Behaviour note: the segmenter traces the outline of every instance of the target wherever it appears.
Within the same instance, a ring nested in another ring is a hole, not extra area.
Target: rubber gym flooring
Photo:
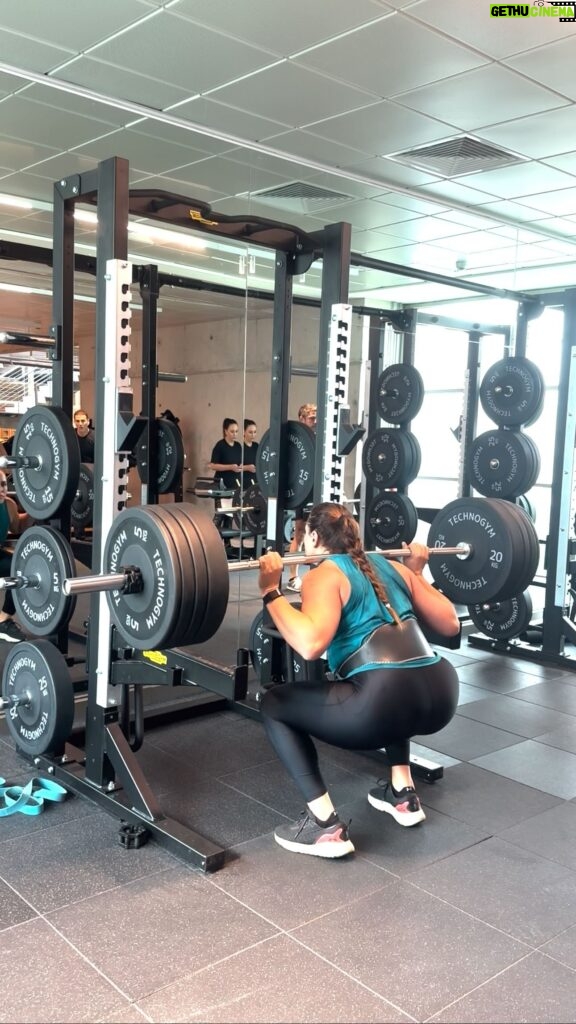
[[[350,821],[356,854],[339,862],[285,853],[273,840],[273,827],[300,815],[301,801],[274,757],[260,723],[226,708],[149,728],[138,758],[164,811],[227,849],[226,865],[209,875],[180,862],[154,842],[133,851],[119,845],[117,820],[73,795],[34,818],[20,814],[0,819],[0,961],[4,966],[0,1021],[79,1022],[201,1021],[206,1022],[506,1022],[575,1021],[576,994],[576,674],[572,668],[513,659],[469,646],[465,638],[459,650],[443,652],[458,668],[461,684],[460,707],[449,727],[414,744],[414,752],[445,767],[441,780],[417,785],[428,819],[416,828],[403,828],[368,805],[365,795],[382,768],[375,758],[318,745],[325,776],[341,816]],[[234,664],[238,627],[247,647],[249,626],[260,607],[252,573],[243,573],[222,629],[197,652],[228,665]],[[3,720],[0,724],[0,775],[15,785],[31,779],[31,767],[16,754]]]

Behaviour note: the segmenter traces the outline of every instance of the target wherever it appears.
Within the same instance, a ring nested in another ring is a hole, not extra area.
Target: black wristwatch
[[[264,605],[267,605],[278,598],[283,596],[281,591],[278,587],[268,592],[264,595],[262,599]]]

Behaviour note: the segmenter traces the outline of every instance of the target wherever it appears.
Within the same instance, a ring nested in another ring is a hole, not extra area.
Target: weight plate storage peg
[[[488,416],[498,425],[512,427],[527,426],[535,422],[542,412],[545,388],[541,372],[537,366],[525,357],[511,356],[497,362],[488,369],[481,382],[479,394],[481,405]]]
[[[59,650],[48,640],[39,640],[35,642],[21,641],[9,651],[2,673],[2,695],[6,710],[6,725],[18,748],[29,757],[50,753],[60,753],[72,730],[74,715],[74,691],[66,660]]]
[[[18,499],[23,509],[36,520],[44,520],[54,517],[63,505],[72,501],[76,492],[80,468],[80,456],[78,440],[71,421],[60,408],[41,405],[32,408],[22,416],[15,433],[10,464],[15,463],[13,470],[13,480]]]
[[[78,531],[82,531],[86,528],[92,525],[93,517],[94,493],[94,478],[92,469],[89,465],[83,464],[80,467],[78,484],[75,496],[71,506],[71,524]]]
[[[424,396],[424,385],[422,376],[416,368],[409,364],[393,364],[384,369],[378,378],[377,391],[377,404],[379,413],[382,419],[394,424],[403,424],[410,421],[417,415],[421,408]]]
[[[168,419],[160,417],[155,422],[157,445],[157,489],[159,494],[172,493],[183,473],[185,461],[185,456],[182,436],[178,426]],[[136,449],[137,467],[140,478],[143,483],[148,483],[148,452],[146,442],[141,440]]]
[[[43,637],[54,635],[68,623],[73,615],[76,603],[76,597],[64,594],[63,582],[75,574],[75,561],[70,545],[60,533],[51,527],[32,525],[24,532],[16,543],[11,564],[12,577],[20,580],[22,585],[13,589],[13,597],[19,619],[33,635]]]
[[[373,497],[366,514],[366,531],[370,544],[382,549],[400,547],[403,542],[410,543],[415,536],[418,524],[418,516],[416,508],[408,496],[393,492],[381,492]]]
[[[469,605],[468,610],[472,621],[478,630],[486,635],[495,639],[511,639],[519,636],[529,627],[533,611],[532,599],[528,590],[509,599],[494,603]]]
[[[311,500],[314,486],[314,468],[316,439],[313,431],[300,421],[287,421],[283,428],[282,434],[281,453],[273,453],[270,449],[270,430],[266,431],[260,441],[256,457],[256,472],[258,484],[262,493],[267,500],[271,495],[276,474],[284,481],[282,499],[285,510],[295,509],[305,505]],[[281,463],[284,474],[280,468]]]
[[[481,603],[511,598],[527,588],[532,581],[534,573],[533,562],[525,558],[529,538],[522,526],[533,534],[532,545],[538,545],[538,539],[533,525],[521,509],[502,499],[460,498],[449,503],[438,513],[430,527],[427,543],[430,548],[453,548],[465,543],[471,546],[469,557],[442,557],[441,553],[429,558],[430,571],[437,586],[453,602],[462,604]]]

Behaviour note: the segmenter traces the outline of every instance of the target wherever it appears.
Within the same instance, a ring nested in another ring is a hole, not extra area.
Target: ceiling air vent
[[[389,158],[400,163],[447,177],[454,177],[465,174],[521,163],[524,159],[504,150],[467,136],[460,137],[413,149],[392,155]]]
[[[318,186],[306,182],[294,181],[284,185],[274,187],[251,193],[252,199],[294,212],[312,214],[352,200],[354,198],[348,194]]]

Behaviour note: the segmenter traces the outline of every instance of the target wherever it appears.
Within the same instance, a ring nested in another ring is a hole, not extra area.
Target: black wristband
[[[264,605],[267,605],[278,598],[283,596],[281,591],[278,587],[273,590],[268,592],[264,595],[262,599]]]

